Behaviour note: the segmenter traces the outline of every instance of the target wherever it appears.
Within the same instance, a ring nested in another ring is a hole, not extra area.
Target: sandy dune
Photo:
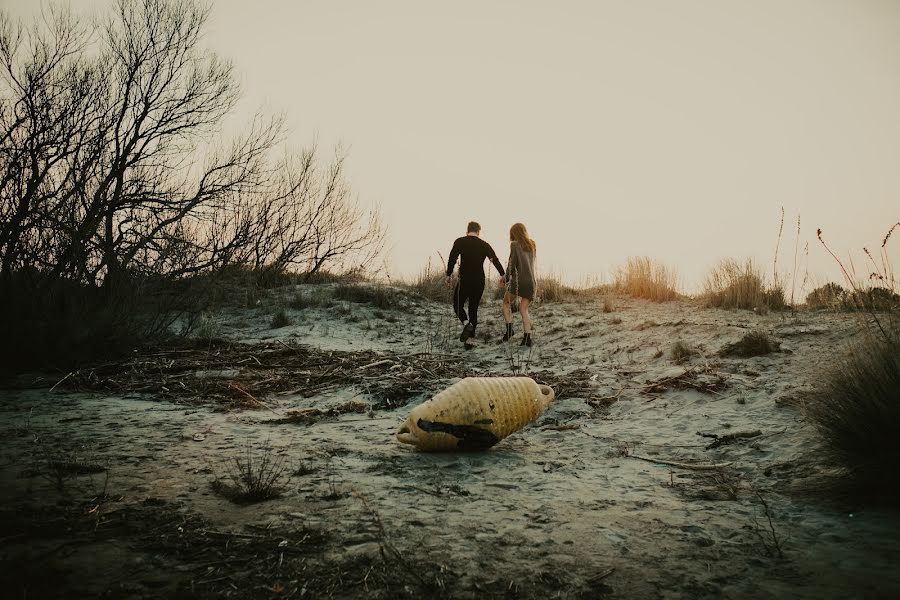
[[[815,435],[799,410],[820,373],[856,330],[855,316],[829,313],[768,314],[707,309],[690,300],[656,304],[616,297],[613,312],[602,313],[602,299],[539,305],[534,309],[536,346],[531,354],[497,341],[503,329],[497,300],[483,306],[478,349],[467,353],[455,339],[458,330],[447,306],[407,296],[395,310],[345,302],[290,312],[295,325],[269,329],[275,298],[254,309],[222,310],[211,317],[219,335],[260,346],[284,341],[337,350],[375,350],[387,357],[423,352],[457,355],[472,372],[509,375],[511,362],[526,372],[585,373],[591,389],[564,393],[537,422],[484,453],[431,455],[397,443],[392,434],[411,406],[349,414],[308,423],[268,423],[299,409],[370,401],[364,390],[350,386],[312,397],[274,394],[265,399],[268,409],[222,412],[218,407],[160,402],[151,393],[129,396],[42,389],[3,391],[0,413],[4,433],[2,551],[5,585],[28,587],[36,595],[76,597],[111,591],[112,597],[213,597],[370,597],[875,598],[900,595],[900,519],[868,507],[830,504],[808,493],[828,472]],[[228,458],[259,450],[267,442],[289,467],[283,497],[257,504],[237,506],[212,491],[209,483],[229,470]],[[85,461],[107,466],[106,496],[100,497],[105,473],[71,476],[60,493],[45,472],[48,448],[78,449]],[[717,351],[757,328],[781,342],[781,352],[753,358],[722,358]],[[695,470],[639,459],[633,455],[690,465],[731,464],[714,470]],[[677,340],[694,352],[688,361],[676,365],[669,352]],[[240,378],[237,372],[200,373],[204,377]],[[228,540],[253,560],[227,553]],[[714,436],[750,434],[718,445]],[[71,525],[94,517],[94,529]]]

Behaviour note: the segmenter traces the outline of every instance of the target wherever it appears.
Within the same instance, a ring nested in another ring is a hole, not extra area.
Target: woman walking
[[[502,339],[506,341],[512,338],[513,333],[511,300],[516,296],[519,300],[519,312],[521,316],[524,334],[520,345],[532,347],[532,324],[528,309],[534,298],[535,288],[534,264],[536,249],[536,243],[529,237],[526,227],[521,223],[515,223],[510,230],[510,254],[505,277],[500,280],[507,285],[503,300],[503,312],[506,325],[506,331]]]

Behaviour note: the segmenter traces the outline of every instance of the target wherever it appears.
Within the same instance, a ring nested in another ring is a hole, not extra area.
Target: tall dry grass
[[[450,293],[446,286],[445,262],[442,256],[438,255],[440,260],[436,265],[430,256],[426,264],[418,273],[415,278],[411,281],[402,282],[402,285],[413,291],[423,297],[430,300],[439,302],[446,301],[450,298]]]
[[[893,339],[869,332],[860,341],[853,345],[823,379],[816,394],[810,396],[805,405],[806,413],[817,428],[834,457],[847,468],[854,494],[900,497],[900,446],[896,442],[897,433],[900,429],[900,336],[895,332]]]
[[[787,306],[784,288],[778,280],[768,283],[761,268],[750,259],[744,261],[728,258],[722,260],[710,270],[707,275],[701,297],[708,307],[748,309],[763,309],[780,310]]]
[[[821,229],[816,233],[823,245],[839,264],[851,289],[850,295],[862,303],[860,309],[866,311],[866,318],[859,321],[864,333],[822,378],[816,394],[810,396],[804,407],[811,421],[821,433],[826,446],[848,470],[851,485],[848,489],[855,495],[863,495],[895,502],[900,496],[900,472],[896,469],[900,460],[900,448],[895,439],[900,426],[900,294],[900,284],[885,249],[893,232],[900,226],[897,222],[883,239],[878,257],[864,249],[871,272],[866,281],[858,278],[852,265],[846,265],[835,256],[823,239]]]
[[[677,274],[676,270],[659,261],[654,260],[648,257],[630,257],[624,267],[618,269],[615,276],[615,288],[625,294],[635,298],[640,298],[658,302],[663,302],[675,299],[677,295]]]

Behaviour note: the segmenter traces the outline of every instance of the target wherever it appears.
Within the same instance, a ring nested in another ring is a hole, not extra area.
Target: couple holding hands
[[[481,226],[473,221],[468,224],[466,235],[455,240],[448,259],[446,284],[448,288],[452,286],[452,276],[456,261],[460,260],[459,277],[453,293],[453,305],[455,313],[464,325],[460,338],[467,350],[475,346],[475,331],[478,320],[478,309],[485,287],[484,260],[489,258],[500,274],[500,285],[506,288],[503,300],[503,312],[506,328],[502,341],[510,340],[513,334],[511,301],[514,297],[518,297],[524,333],[520,346],[532,347],[531,322],[528,310],[535,294],[535,284],[534,263],[536,248],[535,242],[529,237],[526,227],[521,223],[514,224],[510,230],[510,254],[505,271],[491,245],[480,238]],[[465,307],[468,303],[468,316]]]

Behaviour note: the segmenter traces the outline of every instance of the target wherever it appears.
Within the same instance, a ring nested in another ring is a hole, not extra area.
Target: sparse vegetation
[[[704,284],[704,291],[702,296],[707,305],[711,307],[749,309],[767,306],[766,299],[766,290],[762,271],[749,259],[742,263],[733,259],[724,259],[710,271]]]
[[[604,313],[609,313],[614,312],[615,308],[613,303],[611,297],[607,295],[603,298],[602,311]]]
[[[675,362],[680,364],[689,361],[691,357],[695,354],[695,350],[685,343],[679,340],[673,344],[670,350],[670,358]]]
[[[900,458],[900,448],[895,441],[900,422],[900,334],[898,283],[885,249],[893,232],[900,227],[898,222],[889,229],[882,242],[878,259],[865,249],[871,272],[868,285],[859,284],[851,263],[848,268],[831,251],[823,240],[821,229],[817,232],[819,239],[841,268],[852,290],[843,301],[868,313],[862,338],[852,345],[824,377],[815,394],[811,394],[805,405],[805,410],[822,435],[826,444],[836,459],[846,467],[849,475],[847,490],[852,494],[895,502],[900,495],[900,478],[896,466]],[[837,285],[827,291],[837,293]]]
[[[438,302],[447,301],[450,296],[450,290],[445,286],[446,275],[442,264],[435,265],[429,256],[427,264],[417,275],[414,281],[406,286],[424,298]],[[443,264],[443,257],[440,257]]]
[[[675,270],[662,263],[647,257],[633,257],[628,259],[626,266],[617,272],[615,282],[615,288],[632,297],[645,299],[657,302],[662,302],[672,300],[676,298],[677,275]]]
[[[279,309],[273,316],[270,325],[270,329],[276,329],[289,326],[293,324],[293,320],[292,320],[284,309]]]
[[[765,355],[780,350],[780,343],[765,332],[760,330],[755,330],[745,334],[739,341],[727,344],[721,349],[720,354],[722,356],[752,357]]]
[[[811,291],[807,296],[805,302],[808,307],[812,309],[837,309],[843,307],[848,295],[847,291],[837,283],[830,282]]]
[[[857,494],[889,494],[896,498],[900,493],[900,474],[896,467],[900,458],[900,447],[895,443],[900,424],[900,345],[897,337],[893,342],[873,334],[867,334],[862,341],[853,346],[826,377],[818,392],[810,396],[805,405],[805,410],[817,427],[836,458],[848,468]]]
[[[360,283],[356,284],[340,284],[336,286],[333,291],[333,297],[336,299],[361,304],[369,304],[377,308],[384,310],[397,308],[399,300],[401,296],[398,290],[379,284],[373,284]]]
[[[779,281],[768,285],[762,270],[750,259],[742,262],[732,259],[724,259],[709,272],[704,283],[704,290],[701,297],[709,307],[754,310],[763,314],[769,310],[784,310],[788,305],[784,288]]]
[[[253,272],[256,287],[273,287],[298,278],[311,279],[330,269],[355,271],[367,267],[381,252],[385,236],[377,209],[363,211],[346,181],[343,153],[326,162],[314,146],[293,153],[280,148],[283,119],[258,117],[231,139],[222,139],[222,126],[239,102],[241,86],[233,65],[208,49],[203,41],[210,13],[209,6],[195,1],[123,0],[95,18],[68,10],[43,10],[30,25],[0,15],[0,157],[0,337],[21,342],[4,345],[4,365],[68,365],[100,355],[120,354],[165,333],[184,311],[195,310],[194,294],[183,293],[192,280],[238,267]]]
[[[248,445],[245,455],[235,457],[231,463],[227,481],[217,478],[211,484],[214,491],[237,504],[250,504],[276,498],[282,494],[283,488],[279,485],[285,474],[286,469],[283,457],[275,454],[271,446],[267,443],[264,444],[258,457],[254,457],[253,451]]]

